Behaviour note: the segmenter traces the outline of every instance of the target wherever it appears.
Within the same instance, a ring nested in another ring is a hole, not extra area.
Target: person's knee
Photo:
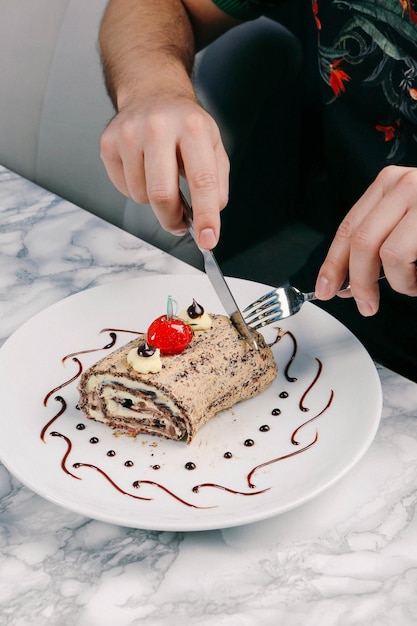
[[[229,153],[234,150],[235,142],[245,144],[247,135],[262,112],[267,100],[276,101],[278,108],[284,106],[284,101],[291,102],[291,96],[299,83],[298,77],[302,61],[302,47],[299,39],[281,24],[266,18],[261,18],[236,27],[218,39],[205,50],[197,60],[194,79],[197,94],[204,107],[213,115],[219,124]]]

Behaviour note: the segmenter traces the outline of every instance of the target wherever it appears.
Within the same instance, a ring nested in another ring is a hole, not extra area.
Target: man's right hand
[[[228,195],[229,161],[223,145],[217,125],[213,119],[196,101],[193,94],[175,93],[171,92],[164,94],[159,92],[144,99],[127,98],[105,130],[101,139],[101,156],[109,176],[113,183],[123,194],[132,198],[139,203],[151,205],[163,228],[175,234],[183,234],[186,230],[178,191],[180,174],[185,176],[189,186],[194,215],[194,228],[200,247],[208,249],[214,248],[218,240],[220,231],[220,211],[227,205]]]
[[[220,212],[226,205],[228,198],[229,161],[221,140],[217,124],[199,105],[194,94],[191,77],[195,52],[239,22],[222,11],[210,0],[171,0],[157,3],[153,0],[109,0],[101,25],[99,40],[106,84],[117,113],[104,132],[101,141],[101,155],[110,178],[119,190],[139,203],[149,203],[164,229],[177,234],[185,232],[179,193],[179,177],[184,174],[189,185],[194,215],[194,228],[199,245],[203,248],[212,249],[218,241],[220,228]]]

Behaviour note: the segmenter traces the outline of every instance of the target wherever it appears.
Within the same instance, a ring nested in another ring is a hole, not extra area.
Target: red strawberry
[[[149,345],[155,348],[159,348],[162,354],[168,355],[181,353],[188,345],[191,341],[193,336],[193,332],[190,326],[181,320],[166,315],[162,315],[152,322],[147,332],[147,341]]]

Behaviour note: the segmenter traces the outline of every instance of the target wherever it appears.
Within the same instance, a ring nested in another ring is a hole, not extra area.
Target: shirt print
[[[387,145],[386,162],[398,162],[410,147],[410,141],[416,148],[417,140],[417,0],[373,0],[363,1],[333,0],[330,4],[334,15],[345,16],[336,35],[330,25],[332,20],[322,21],[320,12],[321,6],[327,0],[311,0],[318,36],[319,72],[327,87],[325,95],[326,104],[331,105],[336,99],[343,98],[355,84],[363,88],[372,87],[379,89],[378,95],[384,99],[386,104],[386,117],[374,126],[374,132],[380,133]],[[326,23],[329,24],[330,41],[326,39]]]

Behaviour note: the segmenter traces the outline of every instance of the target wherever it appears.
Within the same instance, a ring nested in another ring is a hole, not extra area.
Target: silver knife
[[[204,258],[204,265],[206,273],[212,285],[224,308],[238,332],[246,341],[252,349],[259,350],[258,346],[254,336],[247,325],[239,308],[228,286],[212,251],[199,248]],[[193,227],[193,215],[192,208],[181,190],[179,191],[184,210],[184,220],[191,235],[196,242],[196,239]]]

